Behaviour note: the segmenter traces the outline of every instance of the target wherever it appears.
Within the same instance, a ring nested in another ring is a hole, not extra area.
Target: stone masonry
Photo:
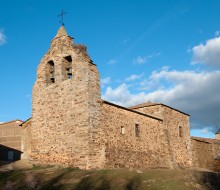
[[[32,105],[33,109],[31,123],[31,150],[30,159],[33,163],[48,164],[58,164],[83,168],[88,169],[93,167],[98,168],[102,168],[104,164],[104,149],[102,144],[97,144],[94,139],[100,138],[100,100],[100,84],[99,75],[96,66],[87,54],[85,46],[73,43],[73,39],[68,36],[63,26],[62,26],[53,40],[50,48],[39,64],[37,72],[37,79],[33,88],[33,101]]]
[[[118,168],[180,168],[203,167],[210,169],[220,169],[220,139],[217,133],[218,139],[207,142],[209,140],[190,138],[190,132],[189,115],[181,111],[160,103],[144,103],[128,108],[111,103],[101,99],[100,90],[100,77],[96,66],[90,58],[84,45],[75,44],[72,37],[68,36],[64,26],[61,26],[51,44],[49,49],[42,59],[37,69],[37,78],[33,87],[32,100],[32,117],[21,125],[21,143],[22,159],[29,159],[31,163],[43,165],[59,165],[71,167],[78,167],[83,169]],[[201,156],[204,149],[206,156]]]
[[[12,120],[14,121],[7,122],[0,124],[0,160],[15,160],[20,159],[21,149],[21,128],[19,125],[24,122],[20,120]],[[9,153],[11,153],[11,156],[9,156]]]
[[[12,120],[14,121],[7,122],[0,124],[0,145],[1,145],[14,149],[21,150],[21,128],[18,126],[23,122],[20,120]]]
[[[163,123],[162,119],[157,118],[150,116],[146,114],[142,114],[105,101],[103,101],[102,108],[102,120],[101,124],[103,129],[105,133],[105,140],[106,144],[105,153],[106,160],[105,167],[108,168],[171,168],[172,166],[169,153],[169,149],[166,142],[166,137],[163,128]],[[140,128],[136,131],[135,127]]]
[[[169,147],[169,153],[173,168],[174,167],[190,167],[192,164],[191,148],[190,133],[189,119],[189,115],[170,107],[163,104],[158,103],[154,103],[148,102],[148,103],[137,105],[130,108],[133,109],[143,113],[149,114],[160,117],[163,121],[163,129],[165,134],[167,146]]]

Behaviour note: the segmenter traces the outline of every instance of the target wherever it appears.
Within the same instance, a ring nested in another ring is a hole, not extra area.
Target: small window
[[[183,127],[181,126],[179,126],[179,137],[183,137]]]
[[[72,57],[70,56],[66,56],[65,58],[70,64],[72,61]]]
[[[139,124],[135,124],[135,136],[138,137],[140,136],[140,128]]]
[[[125,134],[125,127],[121,126],[121,134]]]

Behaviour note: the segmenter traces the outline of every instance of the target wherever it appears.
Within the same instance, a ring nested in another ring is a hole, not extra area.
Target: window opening
[[[50,61],[48,62],[49,66],[49,78],[50,82],[54,83],[55,82],[54,71],[54,62],[52,61]]]
[[[183,137],[183,127],[181,126],[179,126],[179,137]]]
[[[72,68],[70,66],[68,69],[67,67],[67,72],[68,78],[72,79]]]
[[[72,79],[72,57],[70,56],[66,56],[65,58],[64,56],[64,61],[63,66],[65,71],[64,75],[65,73],[64,79],[69,79],[67,78]]]
[[[71,56],[66,56],[65,58],[70,64],[72,61],[72,60]]]
[[[125,127],[121,126],[121,134],[125,134]]]
[[[140,136],[140,128],[139,124],[135,124],[135,136],[138,137]]]

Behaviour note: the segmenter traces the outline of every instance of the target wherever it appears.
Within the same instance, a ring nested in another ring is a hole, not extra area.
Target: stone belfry
[[[99,168],[103,167],[104,161],[104,143],[102,143],[103,136],[100,127],[101,110],[100,83],[100,78],[96,66],[91,60],[84,45],[74,44],[72,37],[68,36],[64,26],[61,26],[53,40],[49,49],[42,59],[37,70],[37,78],[33,87],[32,98],[33,96],[32,111],[31,142],[31,150],[30,159],[32,163],[39,164],[56,164],[60,165],[78,167],[87,169],[92,168]]]

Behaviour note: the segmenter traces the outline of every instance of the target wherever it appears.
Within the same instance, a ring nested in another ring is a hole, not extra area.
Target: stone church
[[[64,27],[62,25],[52,41],[49,49],[42,59],[37,69],[37,78],[33,87],[32,98],[32,117],[19,125],[21,138],[20,145],[21,159],[28,159],[32,164],[49,165],[59,165],[71,167],[78,167],[82,169],[119,168],[179,168],[202,167],[212,169],[220,169],[220,133],[216,134],[217,139],[210,139],[190,137],[190,126],[188,114],[164,104],[149,102],[126,108],[101,99],[100,90],[100,77],[96,66],[87,53],[86,46],[79,44],[75,44],[73,38],[68,35]],[[5,144],[2,141],[1,124],[0,125],[0,146]],[[201,149],[206,154],[202,155]]]

